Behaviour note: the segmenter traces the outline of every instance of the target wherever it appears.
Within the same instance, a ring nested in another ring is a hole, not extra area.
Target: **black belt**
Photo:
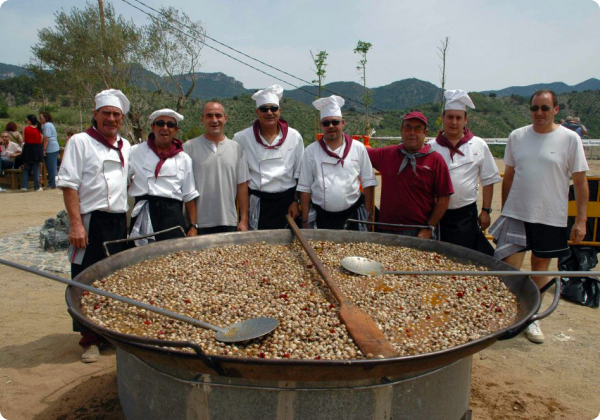
[[[159,196],[145,195],[141,196],[134,197],[136,203],[143,200],[152,201],[161,201],[175,203],[177,204],[182,203],[182,200],[179,200],[171,198]]]
[[[269,200],[278,200],[286,198],[291,195],[295,194],[296,188],[297,187],[293,187],[289,189],[279,192],[275,192],[271,193],[258,190],[249,189],[249,193],[258,197],[262,199]]]

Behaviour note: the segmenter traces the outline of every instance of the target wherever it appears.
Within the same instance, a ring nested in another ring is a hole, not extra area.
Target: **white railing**
[[[486,143],[492,145],[505,145],[507,141],[507,138],[482,138]],[[595,147],[600,146],[600,139],[582,139],[583,147]],[[373,140],[394,141],[401,142],[401,137],[370,137],[369,140]],[[427,137],[426,140],[428,142],[436,139],[435,137]]]

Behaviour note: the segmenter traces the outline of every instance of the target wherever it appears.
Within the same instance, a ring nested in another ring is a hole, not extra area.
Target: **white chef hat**
[[[256,102],[256,108],[257,108],[265,104],[274,104],[279,105],[279,101],[283,94],[283,88],[279,85],[274,85],[269,87],[262,90],[257,91],[252,97]]]
[[[468,95],[466,91],[462,90],[448,90],[443,93],[446,99],[445,110],[458,110],[467,111],[466,107],[474,109],[475,107],[471,99]]]
[[[130,108],[130,102],[124,94],[120,90],[114,89],[110,89],[102,91],[95,96],[95,110],[105,106],[113,106],[118,108],[125,114],[127,114]]]
[[[171,109],[162,109],[160,110],[155,111],[149,116],[149,120],[153,121],[157,119],[157,118],[161,116],[165,116],[174,118],[177,122],[183,121],[184,120],[184,116]]]
[[[342,117],[341,107],[343,107],[346,101],[341,97],[336,95],[332,95],[332,96],[316,100],[312,103],[315,108],[320,111],[320,118],[331,117],[333,116]]]

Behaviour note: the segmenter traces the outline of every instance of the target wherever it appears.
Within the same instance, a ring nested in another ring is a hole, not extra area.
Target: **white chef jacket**
[[[434,140],[430,141],[429,143],[435,151],[442,155],[448,167],[450,174],[454,192],[450,197],[448,209],[457,209],[476,202],[478,197],[478,184],[481,183],[482,187],[500,182],[501,178],[497,166],[489,149],[485,141],[479,137],[474,136],[468,142],[461,145],[459,149],[465,156],[455,153],[452,160],[450,156],[450,150],[446,147],[442,146]]]
[[[133,177],[129,190],[129,196],[135,197],[147,195],[170,198],[185,202],[191,201],[199,196],[195,186],[191,158],[183,151],[165,161],[160,170],[158,178],[155,177],[155,170],[160,158],[150,149],[146,141],[132,147],[129,165],[129,177]]]
[[[124,166],[122,166],[117,150],[108,148],[84,132],[74,135],[67,143],[60,168],[57,185],[60,188],[68,188],[78,191],[79,195],[80,211],[82,215],[98,210],[114,213],[122,213],[127,211],[127,181],[129,158],[131,146],[126,139],[122,139],[123,143],[121,151],[124,158]]]
[[[281,192],[296,187],[296,181],[299,177],[301,164],[304,152],[304,146],[302,137],[298,131],[292,128],[288,128],[288,133],[284,144],[274,149],[268,149],[257,143],[252,126],[235,134],[233,140],[239,143],[244,148],[250,173],[249,189],[258,190],[269,193]],[[281,131],[272,143],[276,144],[282,137]],[[270,146],[261,134],[260,139],[265,146]]]
[[[330,212],[337,212],[345,210],[352,206],[359,198],[361,194],[360,189],[361,181],[364,188],[378,185],[372,166],[365,147],[361,142],[354,140],[343,167],[337,158],[328,156],[317,141],[306,148],[301,167],[300,177],[298,183],[297,191],[311,193],[311,199],[313,203]],[[339,156],[343,155],[346,145],[345,140],[338,149],[333,151]]]

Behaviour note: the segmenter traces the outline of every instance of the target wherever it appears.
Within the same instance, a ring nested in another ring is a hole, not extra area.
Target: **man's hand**
[[[483,230],[487,229],[490,225],[491,223],[491,219],[489,213],[486,211],[481,211],[479,217],[479,224],[481,229]]]
[[[69,239],[69,243],[76,247],[82,249],[87,247],[88,241],[88,236],[86,231],[82,224],[77,224],[71,223],[70,228]]]
[[[194,226],[191,226],[188,231],[187,235],[185,236],[190,237],[196,236],[198,235],[197,230]]]
[[[288,216],[289,214],[292,219],[297,219],[300,213],[299,206],[298,202],[294,201],[290,204],[290,205],[288,209]]]
[[[248,231],[248,222],[243,220],[239,222],[237,226],[237,231]]]
[[[582,241],[585,236],[586,232],[586,223],[582,222],[580,222],[576,220],[576,221],[572,228],[571,233],[570,239],[572,242],[572,244],[576,244]]]
[[[417,235],[418,238],[429,239],[433,238],[432,237],[432,230],[428,228],[424,228],[419,231]]]

